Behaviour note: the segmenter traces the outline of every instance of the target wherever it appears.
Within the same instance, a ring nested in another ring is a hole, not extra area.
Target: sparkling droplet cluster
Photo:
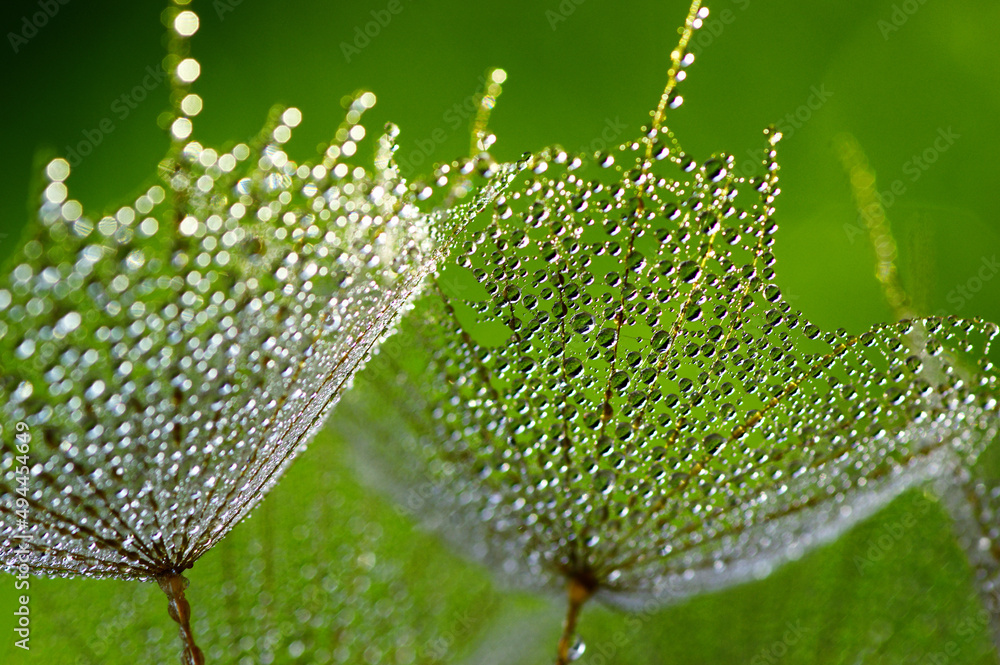
[[[681,105],[671,85],[653,121],[636,139],[598,155],[574,155],[555,147],[531,157],[522,178],[494,203],[493,221],[461,248],[458,262],[484,289],[484,299],[455,296],[455,289],[441,284],[422,303],[430,313],[405,343],[409,349],[422,341],[431,359],[424,368],[400,358],[397,370],[411,373],[406,395],[422,394],[425,411],[408,409],[418,452],[438,486],[435,500],[454,512],[449,528],[468,543],[470,529],[480,533],[479,549],[503,571],[528,584],[571,578],[624,603],[642,593],[669,600],[765,574],[778,564],[834,536],[903,490],[971,462],[997,430],[997,375],[985,357],[998,326],[977,320],[931,318],[880,325],[860,335],[819,329],[784,300],[775,278],[774,241],[778,134],[769,129],[762,176],[739,177],[728,154],[696,162],[659,123],[665,108]],[[670,82],[680,81],[693,60],[681,43]]]
[[[940,477],[935,483],[935,489],[952,518],[954,530],[959,544],[963,549],[974,572],[973,578],[989,620],[995,647],[1000,651],[1000,485],[995,477],[991,479],[980,477],[985,464],[980,464],[974,469],[958,467],[953,474]]]
[[[333,404],[415,295],[452,235],[502,189],[513,169],[495,168],[496,179],[465,203],[443,212],[423,213],[419,207],[435,188],[409,185],[398,176],[392,160],[394,125],[377,142],[374,169],[366,168],[357,156],[366,132],[360,118],[376,101],[368,91],[348,101],[345,121],[315,164],[295,163],[284,150],[302,116],[295,107],[277,111],[258,140],[217,151],[192,138],[192,118],[202,110],[202,99],[188,90],[201,71],[198,62],[186,56],[186,41],[199,27],[196,13],[175,7],[165,14],[173,43],[168,57],[176,107],[169,128],[175,147],[159,167],[160,180],[131,203],[100,217],[89,216],[67,190],[70,167],[64,159],[50,161],[37,223],[0,282],[0,410],[4,423],[27,423],[32,440],[26,462],[16,458],[13,439],[4,436],[0,491],[12,498],[20,486],[29,517],[20,520],[13,503],[0,504],[0,562],[8,571],[25,562],[33,573],[144,579],[187,569],[255,506],[320,426]],[[466,189],[476,160],[454,167]],[[30,468],[27,484],[17,484],[18,469]],[[456,181],[442,176],[434,185],[449,190]]]
[[[496,604],[492,589],[455,578],[455,560],[438,550],[432,537],[406,528],[388,505],[359,490],[349,466],[326,440],[315,447],[256,511],[197,564],[189,592],[195,626],[208,663],[258,663],[425,663],[429,665],[448,661],[447,655],[474,638]],[[71,604],[50,609],[50,619],[62,627],[63,636],[44,635],[41,650],[75,637],[77,665],[105,665],[109,663],[174,663],[177,659],[176,635],[162,626],[162,596],[151,585],[101,583],[106,594],[92,612],[82,613]]]

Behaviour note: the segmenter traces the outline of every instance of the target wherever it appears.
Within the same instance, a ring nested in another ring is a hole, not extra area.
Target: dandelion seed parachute
[[[257,139],[222,151],[202,145],[195,137],[194,121],[204,104],[190,89],[202,70],[188,52],[188,39],[199,30],[198,16],[178,0],[164,15],[171,43],[165,63],[172,86],[171,151],[159,167],[159,180],[131,203],[99,218],[91,217],[69,193],[70,164],[62,158],[49,163],[38,217],[0,282],[0,414],[7,423],[25,422],[31,431],[30,451],[20,460],[10,440],[2,441],[0,490],[13,497],[21,488],[27,515],[20,522],[12,504],[0,503],[0,567],[9,572],[26,565],[31,574],[159,581],[170,598],[171,615],[180,623],[191,663],[201,662],[186,619],[183,573],[253,509],[318,430],[334,404],[414,299],[455,233],[504,188],[515,168],[496,166],[484,187],[449,209],[433,211],[423,202],[434,187],[410,185],[399,176],[392,160],[396,128],[375,140],[375,168],[365,165],[358,153],[368,134],[360,120],[376,99],[367,91],[348,100],[345,120],[315,163],[295,163],[284,150],[302,114],[295,108],[277,110]],[[445,177],[435,185],[449,192],[455,181]],[[480,160],[468,160],[454,171],[480,166]]]
[[[627,607],[666,602],[766,575],[779,564],[831,539],[909,487],[932,482],[973,461],[997,431],[997,375],[982,363],[998,326],[979,320],[929,318],[879,325],[860,335],[822,330],[784,300],[776,282],[774,246],[780,134],[766,130],[766,153],[758,176],[736,175],[730,154],[695,161],[663,124],[668,109],[680,105],[675,85],[694,58],[684,49],[705,14],[697,1],[691,7],[660,103],[641,133],[606,153],[576,155],[556,147],[531,156],[520,179],[494,203],[492,223],[466,238],[454,262],[478,284],[463,291],[441,279],[419,304],[425,314],[406,325],[405,353],[383,353],[386,371],[372,378],[383,392],[397,382],[400,417],[379,439],[394,440],[423,464],[433,489],[422,491],[448,534],[507,577],[525,586],[587,588],[597,598]],[[561,640],[560,662],[566,662],[571,634]]]

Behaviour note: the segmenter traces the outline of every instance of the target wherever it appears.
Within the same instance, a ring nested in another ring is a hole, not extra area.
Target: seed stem
[[[682,67],[682,60],[685,54],[688,43],[692,37],[695,29],[695,21],[699,19],[699,12],[701,8],[701,0],[693,0],[688,12],[678,45],[671,53],[671,66],[668,72],[668,82],[655,113],[652,126],[655,130],[660,128],[665,116],[665,112],[677,82],[677,75]]]
[[[568,607],[564,625],[563,633],[558,645],[556,665],[567,665],[571,662],[570,651],[573,645],[573,641],[580,612],[583,606],[593,593],[593,588],[572,577],[567,585],[568,595]]]
[[[189,582],[186,578],[178,574],[167,574],[157,578],[160,587],[168,597],[168,612],[172,619],[178,623],[180,627],[179,632],[184,645],[184,649],[182,657],[182,665],[205,665],[204,655],[195,643],[190,623],[191,610],[190,605],[186,599],[184,592]]]
[[[497,68],[492,68],[487,71],[483,91],[476,96],[477,112],[470,131],[470,156],[474,157],[488,148],[482,141],[485,137],[490,116],[497,99],[502,92],[502,85],[507,76],[504,70]]]

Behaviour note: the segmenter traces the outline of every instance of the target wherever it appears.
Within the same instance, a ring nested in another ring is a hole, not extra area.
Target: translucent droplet
[[[195,34],[200,26],[199,17],[193,12],[189,10],[183,10],[177,14],[174,20],[174,29],[181,37],[189,37]]]

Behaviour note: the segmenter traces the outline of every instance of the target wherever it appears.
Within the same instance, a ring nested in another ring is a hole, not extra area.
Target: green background
[[[859,226],[846,176],[833,149],[835,135],[854,133],[876,169],[880,191],[901,178],[907,191],[887,210],[898,239],[902,277],[922,313],[945,312],[1000,321],[1000,279],[973,280],[982,265],[1000,252],[997,196],[1000,100],[1000,5],[986,1],[809,3],[718,0],[709,3],[711,27],[698,37],[698,58],[680,90],[687,102],[667,120],[688,152],[700,157],[725,150],[741,161],[762,144],[762,128],[800,110],[816,88],[833,94],[780,144],[782,194],[778,201],[778,280],[789,300],[820,326],[858,332],[891,316],[873,276],[874,254]],[[342,119],[341,96],[360,88],[374,90],[380,101],[365,124],[373,131],[390,119],[401,125],[400,158],[411,159],[430,140],[435,160],[448,160],[468,151],[465,126],[453,131],[447,110],[474,94],[487,67],[503,66],[509,76],[491,124],[499,139],[494,153],[505,160],[555,142],[573,148],[590,145],[610,123],[639,127],[658,98],[686,2],[511,1],[500,3],[400,0],[400,11],[348,62],[343,49],[387,2],[194,3],[203,23],[192,47],[204,70],[194,89],[205,98],[205,111],[195,121],[195,136],[210,146],[245,140],[258,130],[273,103],[298,106],[305,114],[290,149],[294,157],[307,159]],[[942,511],[934,504],[861,571],[856,561],[917,508],[912,493],[835,543],[782,569],[770,579],[664,609],[632,631],[625,617],[594,605],[586,610],[580,631],[591,647],[582,662],[601,663],[597,655],[619,629],[627,638],[608,662],[637,663],[932,663],[954,641],[949,663],[995,662],[986,632],[965,630],[979,608],[969,571]],[[151,180],[168,144],[155,119],[167,104],[165,84],[122,119],[111,108],[162,59],[161,3],[114,4],[71,0],[15,54],[7,36],[39,8],[36,2],[6,2],[0,12],[4,131],[0,184],[0,256],[7,256],[31,213],[39,161],[76,145],[107,117],[115,127],[72,173],[69,192],[93,215],[118,206]],[[397,557],[414,586],[412,616],[425,633],[456,633],[453,662],[550,662],[562,615],[556,599],[501,590],[485,611],[471,593],[490,578],[399,517],[379,494],[356,481],[337,416],[257,514],[273,512],[273,530],[262,537],[257,517],[240,526],[224,544],[236,563],[264,555],[246,544],[273,541],[275,553],[296,545],[287,538],[336,482],[340,518],[330,521],[330,542],[354,538],[341,522],[358,511],[384,526],[378,559]],[[0,641],[0,662],[136,662],[121,644],[175,644],[159,590],[124,583],[56,580],[33,583],[35,630],[30,654],[14,653],[9,636]],[[208,604],[235,574],[219,547],[192,570],[192,602]],[[960,137],[915,181],[905,165],[949,128]],[[298,562],[291,557],[268,564],[288,598],[273,605],[293,613]],[[251,662],[311,662],[309,651],[297,657],[279,637],[273,650],[250,647]],[[13,579],[0,580],[0,626],[12,623]],[[455,631],[455,620],[471,607],[474,626]],[[265,622],[252,610],[260,599],[246,598],[246,615]],[[792,625],[802,634],[792,645],[784,636]],[[214,618],[196,614],[196,632],[203,626]],[[326,462],[339,465],[332,481]]]

